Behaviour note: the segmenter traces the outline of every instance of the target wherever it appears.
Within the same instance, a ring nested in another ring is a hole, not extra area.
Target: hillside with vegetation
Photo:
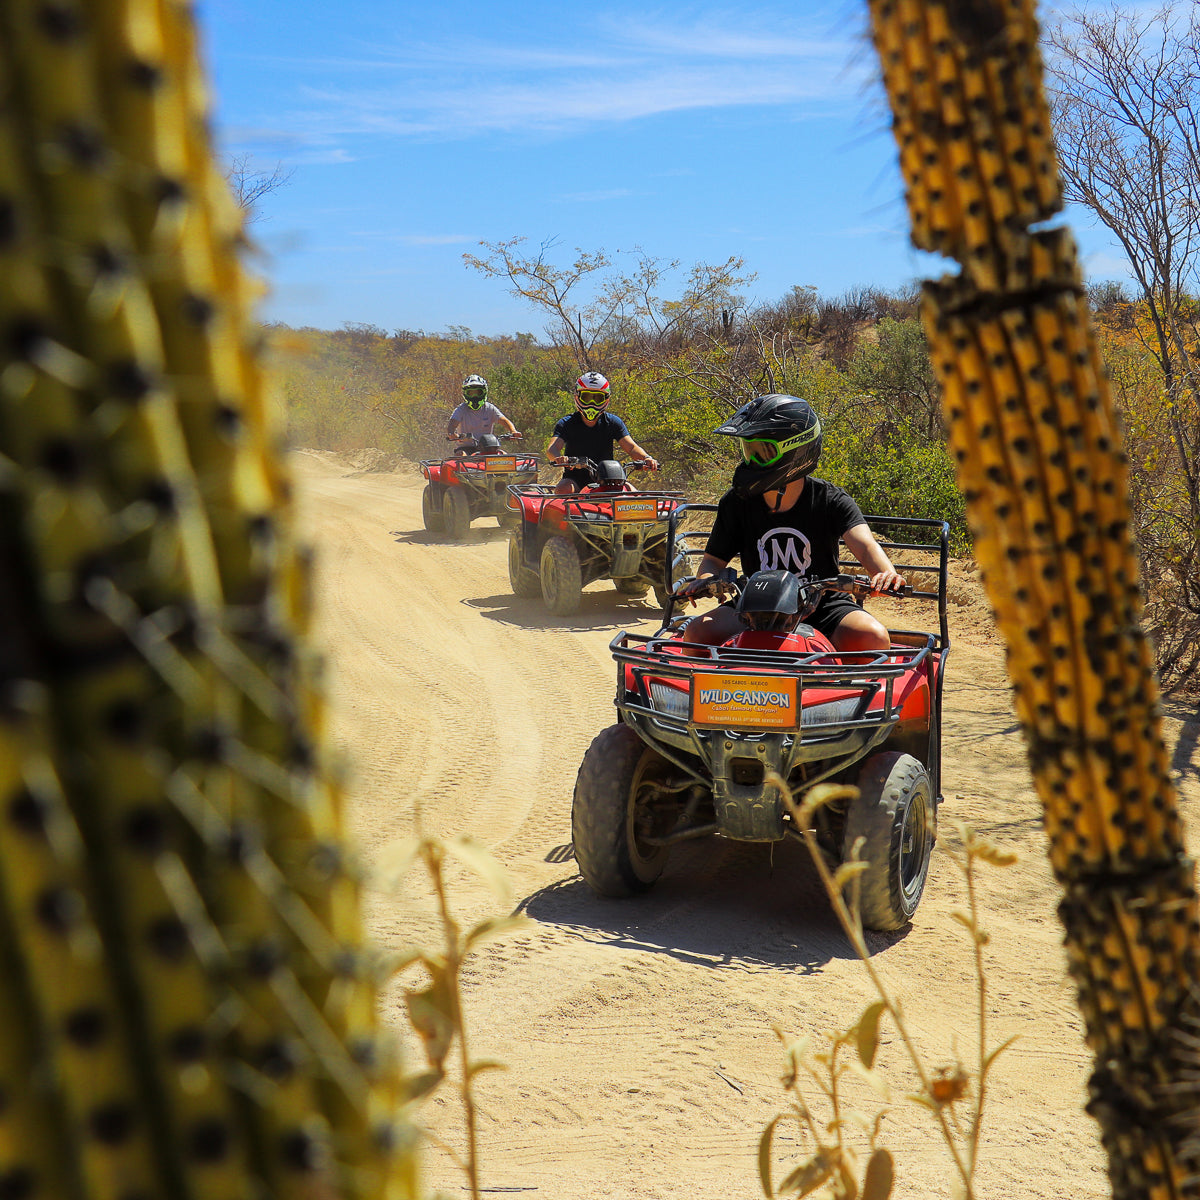
[[[678,299],[659,300],[644,280],[652,261],[642,257],[638,278],[609,277],[606,291],[642,297],[637,310],[596,312],[561,303],[544,335],[479,336],[460,326],[437,334],[350,323],[336,330],[272,328],[290,438],[294,446],[344,451],[373,447],[409,461],[443,454],[445,422],[468,372],[487,376],[491,398],[537,448],[545,447],[555,421],[572,409],[572,385],[582,362],[605,372],[613,383],[614,405],[642,445],[664,463],[665,479],[709,499],[722,491],[734,462],[734,446],[710,431],[752,395],[773,390],[805,396],[819,410],[826,430],[821,475],[849,489],[865,512],[947,518],[957,553],[971,552],[963,498],[956,481],[915,291],[898,293],[866,288],[832,299],[800,286],[778,301],[747,308],[736,293],[738,262],[693,269]],[[1200,677],[1200,558],[1182,424],[1197,428],[1198,409],[1182,414],[1153,350],[1152,307],[1131,300],[1118,284],[1104,283],[1090,290],[1094,319],[1127,440],[1134,520],[1148,597],[1147,624],[1155,640],[1160,671],[1168,687],[1194,687]],[[1188,313],[1193,344],[1200,347],[1200,306]]]

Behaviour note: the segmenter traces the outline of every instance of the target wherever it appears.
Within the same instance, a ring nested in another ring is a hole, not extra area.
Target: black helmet
[[[500,441],[495,435],[489,434],[479,435],[475,440],[475,452],[486,455],[493,454],[499,454],[502,449]]]
[[[822,445],[822,429],[818,416],[807,401],[791,395],[769,394],[759,396],[742,407],[727,421],[715,429],[714,433],[740,438],[743,461],[735,471],[732,486],[736,494],[747,497],[782,488],[813,471],[819,461]]]

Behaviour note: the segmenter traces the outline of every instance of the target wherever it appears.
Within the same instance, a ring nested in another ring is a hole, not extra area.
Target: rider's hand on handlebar
[[[705,575],[684,582],[677,586],[674,592],[674,597],[678,600],[691,601],[693,607],[697,599],[716,596],[727,589],[728,585],[718,575]]]
[[[906,585],[906,580],[893,569],[889,568],[871,576],[871,584],[873,592],[878,594],[889,593],[901,593]]]
[[[566,464],[568,460],[566,456],[560,455],[550,461],[555,465],[561,465]]]

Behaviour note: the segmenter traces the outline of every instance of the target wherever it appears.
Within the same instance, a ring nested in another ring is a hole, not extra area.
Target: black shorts
[[[821,597],[815,610],[804,621],[831,640],[835,630],[844,618],[852,612],[863,610],[863,606],[851,596],[844,593],[834,592],[824,592]]]
[[[804,621],[826,637],[832,640],[833,633],[841,622],[850,612],[863,610],[863,606],[850,595],[839,592],[823,592],[816,608]],[[721,607],[736,608],[737,600],[724,601]],[[744,576],[739,579],[739,585],[744,587],[746,580]]]

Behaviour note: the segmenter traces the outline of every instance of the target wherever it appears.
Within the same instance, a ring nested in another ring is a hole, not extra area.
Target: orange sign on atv
[[[705,673],[696,672],[691,679],[691,719],[695,724],[723,728],[796,730],[799,725],[799,679],[776,676]]]

